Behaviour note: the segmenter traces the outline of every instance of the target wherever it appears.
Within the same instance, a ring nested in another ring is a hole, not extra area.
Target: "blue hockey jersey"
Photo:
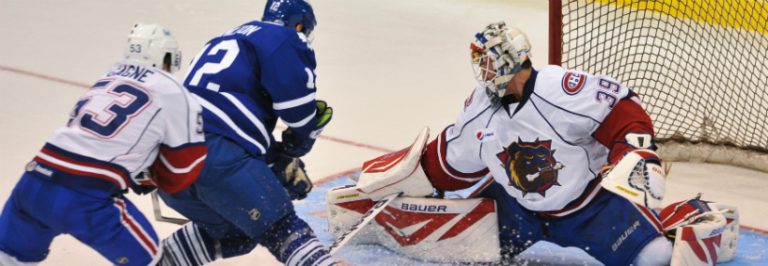
[[[278,117],[297,134],[308,138],[316,126],[315,79],[315,55],[305,36],[290,28],[258,21],[252,21],[237,27],[209,41],[193,61],[184,81],[184,85],[197,96],[199,101],[204,108],[204,131],[225,136],[235,141],[255,156],[266,154],[269,147],[274,140],[273,133]]]

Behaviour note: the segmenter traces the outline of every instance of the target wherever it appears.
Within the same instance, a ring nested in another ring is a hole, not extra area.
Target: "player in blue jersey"
[[[210,156],[198,180],[189,189],[173,195],[160,193],[166,204],[193,221],[163,241],[165,253],[162,265],[202,265],[219,258],[226,258],[246,254],[258,245],[263,245],[280,261],[288,265],[333,265],[334,261],[306,223],[296,215],[291,200],[304,198],[311,188],[311,183],[303,171],[303,164],[297,159],[311,150],[317,136],[332,116],[332,110],[325,102],[315,99],[315,55],[308,38],[316,24],[311,5],[303,0],[269,0],[266,5],[262,21],[252,21],[236,27],[210,40],[193,61],[184,83],[203,105],[204,129]],[[282,134],[282,142],[276,142],[272,135],[279,118],[289,127]]]
[[[150,191],[155,186],[167,193],[174,193],[184,189],[193,182],[203,167],[206,151],[200,121],[201,107],[184,87],[169,74],[179,69],[181,55],[177,43],[166,28],[154,24],[136,24],[130,34],[125,52],[125,60],[118,62],[95,83],[76,104],[67,123],[58,128],[31,162],[26,165],[26,170],[14,188],[0,216],[0,265],[34,264],[46,258],[53,238],[61,234],[69,234],[98,252],[114,265],[154,265],[162,256],[157,235],[145,217],[123,194],[130,188],[139,193]]]

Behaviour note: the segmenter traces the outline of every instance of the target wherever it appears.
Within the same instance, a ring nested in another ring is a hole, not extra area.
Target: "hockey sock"
[[[330,255],[327,250],[319,241],[309,226],[292,212],[292,213],[282,219],[273,225],[265,234],[261,242],[278,260],[289,266],[302,265],[336,265],[335,261]]]
[[[216,245],[217,247],[217,241],[210,237],[193,223],[187,223],[187,224],[162,241],[163,249],[163,256],[159,265],[166,266],[181,266],[204,265],[213,261],[217,258]]]

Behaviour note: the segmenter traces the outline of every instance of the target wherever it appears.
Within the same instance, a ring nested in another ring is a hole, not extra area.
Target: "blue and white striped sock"
[[[322,245],[308,225],[293,213],[290,214],[275,224],[266,232],[260,243],[266,247],[280,261],[289,266],[317,266],[336,265],[335,261],[328,252],[327,248]]]
[[[191,266],[204,265],[213,261],[219,257],[217,250],[218,242],[210,237],[193,223],[189,223],[184,226],[162,241],[163,247],[163,257],[160,263],[163,266]]]

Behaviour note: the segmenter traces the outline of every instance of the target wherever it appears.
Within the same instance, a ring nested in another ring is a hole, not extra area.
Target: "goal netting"
[[[550,0],[550,63],[587,72],[612,76],[642,96],[644,106],[653,119],[662,154],[667,159],[724,163],[768,171],[768,12],[768,1],[760,0],[613,0]]]

